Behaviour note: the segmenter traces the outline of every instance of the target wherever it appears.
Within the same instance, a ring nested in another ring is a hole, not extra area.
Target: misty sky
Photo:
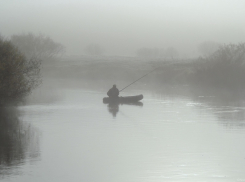
[[[67,54],[83,54],[85,47],[89,44],[97,44],[101,46],[105,49],[105,54],[112,55],[134,55],[137,49],[142,47],[159,48],[175,47],[180,53],[189,56],[197,50],[197,45],[205,41],[212,41],[220,43],[237,43],[245,41],[245,0],[41,0],[0,0],[0,34],[5,37],[9,37],[14,34],[18,34],[31,32],[37,34],[41,33],[49,36],[56,41],[63,44],[66,48]]]

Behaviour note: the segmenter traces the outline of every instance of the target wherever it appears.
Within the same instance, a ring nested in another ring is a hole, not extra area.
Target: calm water
[[[76,89],[78,90],[63,90],[59,92],[60,99],[49,103],[40,101],[39,103],[19,107],[18,124],[12,130],[20,133],[9,137],[14,144],[9,149],[10,156],[7,161],[3,158],[9,155],[3,152],[1,153],[0,180],[4,182],[55,182],[79,181],[96,182],[147,182],[178,181],[216,181],[245,181],[245,106],[242,100],[220,100],[213,96],[199,96],[187,97],[183,96],[173,97],[169,95],[146,93],[141,105],[120,105],[114,108],[102,103],[103,93]]]

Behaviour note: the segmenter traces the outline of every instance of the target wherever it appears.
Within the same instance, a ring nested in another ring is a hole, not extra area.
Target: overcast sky
[[[104,48],[107,54],[114,55],[134,55],[137,49],[143,47],[161,48],[174,47],[182,54],[190,55],[195,52],[198,44],[205,41],[212,41],[222,43],[232,43],[245,42],[245,0],[0,0],[0,34],[5,37],[9,37],[14,34],[26,33],[31,32],[37,34],[41,33],[49,36],[56,41],[63,44],[66,48],[68,54],[83,54],[84,48],[89,44],[99,44]]]

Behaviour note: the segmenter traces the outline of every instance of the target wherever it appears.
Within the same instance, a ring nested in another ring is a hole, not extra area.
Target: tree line
[[[41,34],[35,35],[31,33],[14,35],[7,39],[0,37],[0,106],[3,106],[7,104],[16,104],[23,100],[26,95],[30,94],[33,89],[40,85],[41,81],[40,70],[42,61],[64,52],[65,48],[61,44],[54,41],[49,37]],[[194,85],[200,85],[225,88],[225,87],[236,88],[245,88],[245,83],[244,79],[245,75],[245,43],[235,44],[226,44],[222,45],[211,42],[207,42],[200,45],[199,48],[202,52],[202,56],[187,62],[179,62],[175,64],[171,64],[167,66],[161,66],[162,68],[158,69],[154,77],[155,81],[161,84],[172,83],[180,83]],[[139,55],[145,56],[154,54],[156,55],[161,53],[161,50],[144,48],[139,50]],[[175,56],[177,55],[177,51],[173,48],[169,48],[163,52],[170,57],[169,61],[173,61]],[[85,77],[91,75],[94,77],[94,73],[88,68],[84,73],[81,69],[78,73],[83,72],[81,76]],[[98,46],[92,45],[87,50],[93,53],[97,53],[101,51]],[[110,70],[112,71],[116,68],[110,69],[110,65],[105,66],[109,71],[103,71],[104,66],[101,66],[101,73],[110,76]],[[96,69],[96,73],[100,73],[100,68]],[[134,77],[136,73],[134,71],[131,76]],[[127,75],[131,78],[130,71]],[[95,68],[96,64],[91,67]],[[124,69],[120,67],[119,70]]]
[[[204,54],[200,57],[189,60],[184,60],[172,62],[176,64],[166,64],[166,66],[161,66],[154,78],[158,83],[163,84],[183,84],[193,86],[215,88],[221,88],[233,90],[241,89],[245,89],[245,43],[240,43],[238,44],[226,44],[220,45],[214,49],[205,49]]]

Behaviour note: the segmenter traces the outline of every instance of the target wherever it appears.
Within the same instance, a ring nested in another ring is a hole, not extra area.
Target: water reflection
[[[171,98],[179,98],[191,100],[188,106],[192,106],[199,109],[200,111],[204,111],[211,112],[218,119],[219,123],[227,127],[235,128],[233,127],[244,128],[245,126],[245,95],[243,90],[231,90],[206,88],[202,87],[197,88],[197,87],[193,88],[177,86],[175,87],[166,87],[165,88],[157,89],[153,92],[153,96],[160,99],[168,97]]]
[[[27,160],[32,161],[40,156],[39,151],[39,135],[35,128],[33,128],[30,124],[26,124],[18,119],[19,114],[16,108],[0,108],[0,177],[2,178],[6,174],[14,173],[13,169],[17,166],[24,164]]]
[[[115,118],[117,114],[119,111],[119,105],[126,105],[141,106],[142,108],[143,104],[142,102],[134,102],[132,103],[110,103],[107,105],[109,113],[111,113],[114,118]]]
[[[110,103],[108,105],[108,109],[109,113],[110,113],[114,116],[112,117],[116,117],[117,114],[119,110],[119,104],[117,103]]]
[[[212,96],[198,94],[194,96],[190,91],[188,97],[183,94],[169,97],[165,94],[158,95],[162,98],[156,99],[146,95],[143,108],[129,105],[109,105],[99,104],[104,93],[88,92],[77,90],[65,90],[63,94],[64,99],[54,104],[38,105],[32,105],[22,108],[24,118],[33,125],[37,125],[44,134],[42,138],[42,159],[36,164],[32,165],[22,160],[26,164],[21,166],[22,174],[2,181],[51,181],[49,180],[64,182],[73,179],[77,181],[133,181],[137,182],[154,181],[235,181],[244,180],[245,159],[244,132],[231,131],[217,125],[217,119],[214,114],[215,108],[222,109],[223,104],[219,107],[211,106]],[[209,97],[211,102],[205,102]],[[141,102],[135,105],[143,105]]]
[[[199,90],[193,90],[192,93],[192,99],[201,103],[202,103],[205,108],[213,113],[221,124],[228,127],[236,127],[240,128],[241,127],[245,127],[245,100],[244,96],[243,91],[235,90],[230,90],[218,89],[220,90],[214,89],[206,89],[201,91]]]

